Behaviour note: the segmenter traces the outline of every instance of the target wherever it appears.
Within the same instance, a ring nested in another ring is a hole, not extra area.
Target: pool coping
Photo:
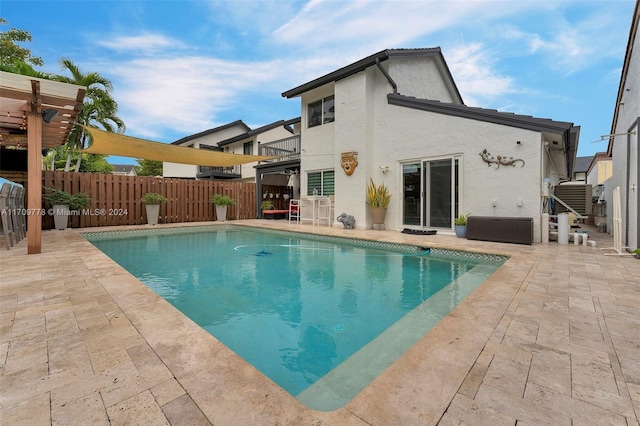
[[[118,265],[111,265],[106,272],[104,266],[87,265],[139,332],[154,350],[211,423],[228,424],[230,420],[247,424],[285,423],[321,419],[330,423],[408,424],[433,422],[440,418],[517,293],[528,271],[535,262],[533,257],[511,252],[507,253],[512,246],[484,248],[480,245],[466,250],[510,257],[500,268],[387,369],[342,408],[332,412],[320,412],[309,409],[189,319]],[[395,242],[394,232],[377,231],[382,241]],[[348,238],[369,239],[368,233],[346,233]],[[296,227],[296,232],[313,233],[319,230],[314,227]],[[239,223],[234,221],[233,226],[262,227],[260,223]],[[458,249],[430,241],[431,247]],[[76,235],[100,253],[96,257],[106,256],[78,234]],[[105,231],[85,228],[82,233]],[[344,237],[344,231],[331,229]]]

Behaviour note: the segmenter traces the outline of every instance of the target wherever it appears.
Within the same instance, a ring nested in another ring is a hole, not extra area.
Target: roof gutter
[[[395,82],[388,73],[382,66],[379,58],[376,58],[375,63],[378,68],[386,78],[391,85],[393,89],[393,93],[397,95],[397,85]]]

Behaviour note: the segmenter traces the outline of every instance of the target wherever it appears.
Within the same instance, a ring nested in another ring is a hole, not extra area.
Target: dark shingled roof
[[[442,114],[487,122],[531,130],[562,135],[568,153],[567,170],[571,172],[574,166],[573,162],[577,149],[580,127],[572,123],[505,112],[501,112],[496,110],[442,102],[433,100],[423,99],[396,94],[387,94],[389,104]]]
[[[228,145],[241,140],[254,136],[272,129],[282,126],[293,134],[293,131],[288,124],[291,120],[286,121],[284,120],[279,120],[279,121],[251,130],[243,134],[218,142],[218,146],[223,146]]]
[[[582,157],[576,157],[576,159],[573,171],[575,173],[583,172],[587,172],[592,161],[594,157],[595,156],[586,156]]]
[[[128,165],[116,164],[112,164],[112,165],[114,168],[114,172],[123,173],[127,173],[131,172],[132,169],[135,169],[135,165]]]
[[[241,120],[236,120],[236,121],[220,126],[191,135],[187,136],[171,143],[174,145],[180,145],[191,140],[199,138],[213,133],[239,125],[248,131],[252,130]]]

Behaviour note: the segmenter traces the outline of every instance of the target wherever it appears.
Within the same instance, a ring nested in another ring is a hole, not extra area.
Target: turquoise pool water
[[[341,407],[393,362],[502,264],[506,258],[467,254],[426,248],[275,232],[244,227],[217,226],[200,229],[184,228],[180,231],[86,233],[84,237],[203,328],[291,394],[313,409],[327,411]]]

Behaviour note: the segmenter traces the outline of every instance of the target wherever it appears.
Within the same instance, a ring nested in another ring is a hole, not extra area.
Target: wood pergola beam
[[[27,184],[28,192],[27,206],[28,210],[31,214],[27,214],[27,254],[37,254],[41,253],[41,241],[42,215],[38,213],[42,210],[42,162],[41,158],[42,152],[42,128],[41,109],[40,82],[36,80],[31,80],[32,94],[31,107],[27,117],[28,159],[28,180]]]

